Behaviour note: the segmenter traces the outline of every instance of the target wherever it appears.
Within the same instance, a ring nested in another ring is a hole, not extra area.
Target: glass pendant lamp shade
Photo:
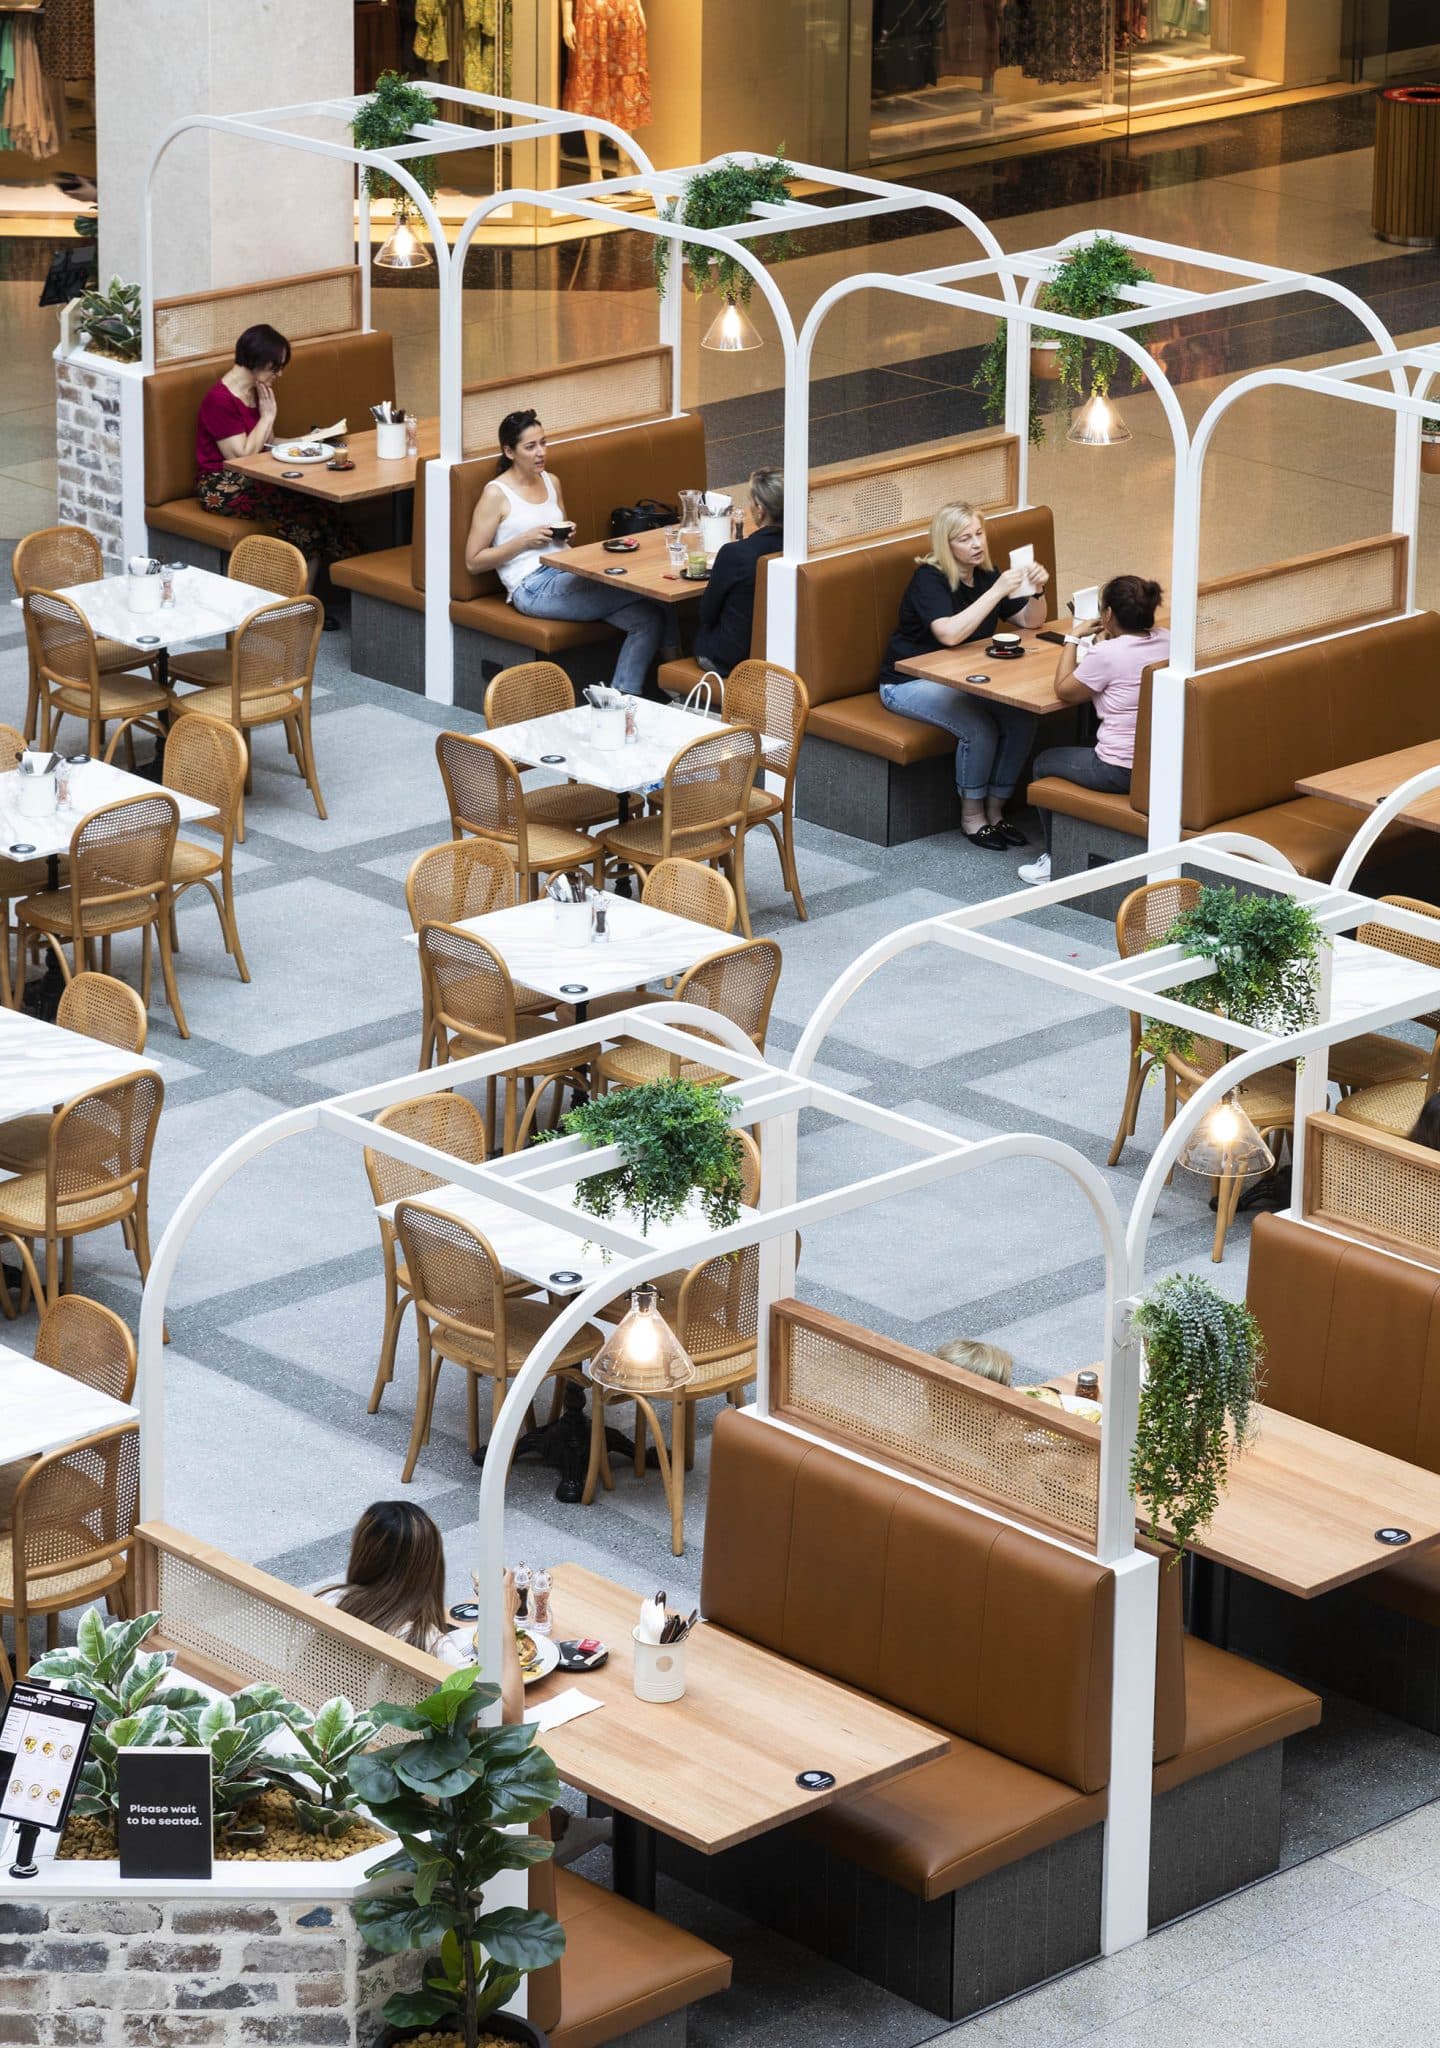
[[[1099,447],[1116,445],[1131,440],[1132,434],[1115,407],[1106,396],[1096,391],[1078,411],[1067,434],[1067,440],[1078,445]]]
[[[722,352],[738,352],[758,349],[764,345],[761,337],[742,307],[732,298],[727,298],[724,305],[711,324],[701,343],[702,348]]]
[[[632,1289],[631,1307],[587,1368],[588,1376],[599,1385],[622,1392],[662,1396],[694,1379],[695,1367],[658,1309],[658,1292],[652,1285]]]
[[[1210,1178],[1230,1176],[1251,1177],[1268,1171],[1275,1163],[1274,1156],[1239,1102],[1229,1095],[1211,1109],[1183,1146],[1176,1163],[1185,1170]]]
[[[429,266],[433,263],[432,254],[410,224],[409,209],[397,201],[395,208],[395,225],[374,258],[377,267],[411,270]]]

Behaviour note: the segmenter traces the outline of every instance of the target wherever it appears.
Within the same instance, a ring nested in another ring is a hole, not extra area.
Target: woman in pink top
[[[1098,792],[1129,793],[1142,671],[1169,658],[1169,632],[1153,625],[1163,594],[1159,583],[1128,574],[1112,578],[1102,589],[1100,620],[1076,624],[1075,636],[1063,648],[1055,676],[1055,694],[1067,704],[1093,700],[1099,719],[1099,732],[1094,747],[1057,747],[1041,753],[1033,765],[1034,779],[1052,775]],[[1047,850],[1037,859],[1018,868],[1021,880],[1036,886],[1050,879],[1051,812],[1041,810]]]
[[[359,552],[359,543],[346,523],[324,507],[273,484],[244,475],[228,466],[232,458],[260,453],[273,439],[276,411],[275,384],[290,360],[289,340],[272,327],[260,323],[245,330],[236,341],[234,365],[206,392],[198,411],[196,437],[197,496],[206,512],[260,523],[308,556],[327,564]]]

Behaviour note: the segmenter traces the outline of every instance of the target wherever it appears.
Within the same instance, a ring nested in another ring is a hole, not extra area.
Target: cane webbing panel
[[[1305,1217],[1326,1223],[1429,1264],[1440,1265],[1440,1153],[1379,1130],[1324,1114],[1309,1118],[1306,1127]]]
[[[988,430],[944,444],[926,444],[898,450],[880,462],[828,466],[811,471],[808,516],[808,546],[814,553],[926,528],[939,505],[957,501],[972,504],[983,512],[996,512],[1015,505],[1018,482],[1018,443],[1013,435]]]
[[[1392,532],[1202,584],[1199,588],[1196,645],[1197,666],[1210,666],[1270,647],[1315,639],[1323,634],[1401,614],[1405,607],[1407,544],[1405,536]]]
[[[672,402],[671,350],[665,345],[624,355],[527,371],[514,377],[467,385],[463,391],[462,446],[466,456],[496,451],[498,423],[514,410],[533,408],[538,412],[550,437],[587,432],[667,416]]]
[[[231,351],[237,334],[258,321],[274,326],[292,342],[354,331],[360,327],[360,273],[354,265],[332,270],[156,301],[154,308],[156,365]]]
[[[1094,1545],[1098,1527],[1100,1432],[1094,1425],[818,1311],[783,1302],[771,1310],[772,1413],[806,1431],[970,1496],[991,1500],[1016,1517]]]
[[[250,1682],[272,1682],[293,1699],[315,1711],[331,1698],[343,1697],[360,1707],[386,1700],[410,1704],[432,1691],[440,1676],[428,1680],[332,1630],[303,1610],[315,1606],[308,1596],[292,1593],[293,1607],[252,1587],[233,1583],[208,1571],[204,1564],[158,1548],[152,1552],[157,1580],[150,1599],[160,1612],[162,1637],[184,1663],[186,1650]]]

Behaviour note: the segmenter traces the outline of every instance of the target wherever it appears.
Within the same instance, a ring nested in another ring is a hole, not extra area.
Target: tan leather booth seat
[[[196,496],[195,435],[200,401],[234,359],[228,355],[207,357],[163,368],[145,378],[143,398],[146,518],[152,527],[206,543],[226,553],[245,535],[268,530],[264,523],[207,513]],[[357,433],[370,425],[369,406],[395,394],[393,343],[389,333],[374,331],[297,342],[285,371],[277,383],[277,437],[296,437],[343,416]]]
[[[888,641],[895,630],[904,591],[927,544],[923,533],[806,561],[797,571],[797,628],[795,669],[805,678],[811,703],[807,733],[902,765],[954,751],[954,739],[939,730],[886,711],[876,687]],[[990,517],[985,523],[993,560],[1003,564],[1008,550],[1028,542],[1055,580],[1054,518],[1047,506]]]
[[[1440,669],[1440,615],[1426,613],[1334,639],[1262,656],[1188,678],[1185,685],[1185,751],[1182,786],[1183,836],[1221,829],[1252,834],[1279,849],[1308,878],[1328,879],[1362,821],[1362,814],[1332,800],[1296,795],[1296,780],[1435,738],[1434,677]],[[1151,669],[1142,680],[1131,796],[1102,795],[1050,777],[1029,786],[1031,804],[1144,838],[1149,810]],[[1416,833],[1397,827],[1382,842],[1391,854],[1424,848]]]

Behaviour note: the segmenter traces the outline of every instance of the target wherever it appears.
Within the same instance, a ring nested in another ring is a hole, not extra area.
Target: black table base
[[[581,1504],[589,1462],[591,1425],[584,1392],[578,1385],[566,1382],[561,1414],[554,1422],[520,1435],[513,1458],[534,1456],[561,1473],[554,1499],[563,1504]],[[606,1426],[607,1448],[623,1457],[634,1457],[634,1442],[617,1429]],[[474,1463],[483,1467],[488,1446],[483,1446],[473,1454]]]
[[[657,1836],[652,1826],[618,1810],[613,1811],[612,1858],[613,1889],[618,1894],[653,1912],[656,1900]]]

